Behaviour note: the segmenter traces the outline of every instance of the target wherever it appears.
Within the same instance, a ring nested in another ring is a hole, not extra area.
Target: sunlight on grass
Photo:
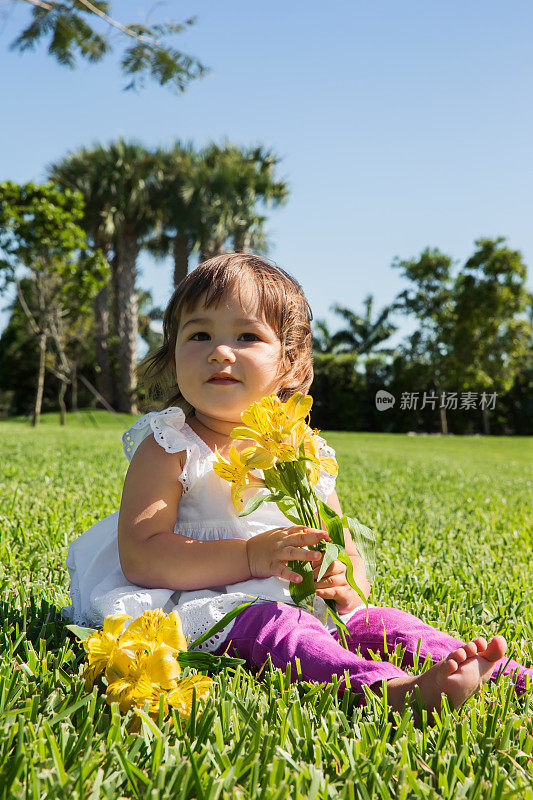
[[[533,799],[533,735],[531,694],[517,701],[508,678],[486,687],[457,714],[444,705],[435,727],[415,729],[410,710],[391,714],[382,699],[370,694],[367,710],[355,707],[355,695],[336,696],[336,684],[290,683],[289,672],[266,668],[258,678],[243,668],[216,675],[216,691],[196,717],[176,733],[168,722],[143,726],[140,734],[127,734],[128,717],[122,718],[95,693],[85,694],[80,676],[84,654],[63,626],[58,609],[68,602],[68,574],[64,563],[68,544],[96,520],[118,509],[127,462],[122,452],[120,435],[134,418],[96,411],[69,415],[65,428],[60,428],[57,415],[43,415],[42,425],[35,431],[23,420],[0,421],[1,442],[0,517],[1,552],[0,647],[0,797],[67,798],[255,798],[468,798]],[[335,432],[325,436],[337,452],[340,468],[338,491],[342,508],[378,530],[378,575],[370,603],[397,606],[462,639],[501,632],[509,641],[509,654],[533,665],[533,637],[531,500],[532,496],[531,439],[449,438]],[[401,664],[402,651],[398,646],[389,659]]]

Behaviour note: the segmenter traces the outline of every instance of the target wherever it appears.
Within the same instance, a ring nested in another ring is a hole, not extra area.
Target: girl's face
[[[194,407],[196,416],[201,422],[240,423],[240,414],[253,402],[278,391],[280,384],[276,376],[280,365],[282,346],[277,334],[259,314],[254,299],[253,286],[245,282],[241,289],[241,301],[235,291],[220,300],[219,305],[206,308],[200,302],[192,311],[183,313],[178,332],[175,353],[177,383],[184,398]],[[227,378],[214,377],[223,373]]]

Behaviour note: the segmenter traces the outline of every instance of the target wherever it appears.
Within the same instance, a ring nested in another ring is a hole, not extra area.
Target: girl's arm
[[[124,574],[129,581],[140,586],[178,590],[191,590],[213,586],[236,583],[251,578],[245,540],[235,539],[212,541],[199,541],[173,532],[182,491],[181,483],[176,479],[182,472],[186,452],[169,454],[157,444],[153,436],[148,436],[138,447],[130,463],[124,485],[118,523],[118,544],[120,561]]]

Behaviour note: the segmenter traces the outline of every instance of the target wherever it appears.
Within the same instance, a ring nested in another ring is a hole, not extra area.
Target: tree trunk
[[[64,399],[67,387],[67,382],[61,379],[60,386],[58,396],[58,400],[60,408],[60,423],[62,426],[65,425],[66,417],[66,408]]]
[[[174,288],[178,286],[181,281],[188,275],[188,269],[189,247],[187,236],[183,232],[178,232],[173,242],[174,270],[174,274],[173,278],[174,282]]]
[[[214,239],[209,242],[204,244],[201,248],[200,253],[200,259],[202,262],[216,256],[221,254],[223,250],[224,240],[218,239]]]
[[[137,408],[135,390],[136,353],[138,330],[138,299],[135,287],[136,277],[136,261],[139,250],[138,238],[131,229],[126,228],[117,242],[117,260],[119,265],[117,287],[118,291],[117,304],[117,326],[119,369],[119,383],[117,395],[117,405],[120,412],[132,414],[137,413]]]
[[[243,228],[235,231],[233,238],[233,243],[234,251],[240,253],[246,253],[250,252],[250,248],[251,234],[248,229]]]
[[[37,386],[36,396],[34,410],[32,420],[32,426],[37,426],[40,419],[44,386],[45,368],[45,357],[46,353],[47,337],[46,333],[41,332],[39,335],[39,366]]]
[[[71,407],[73,412],[76,412],[78,409],[78,397],[77,374],[77,362],[73,360],[72,364],[71,375]]]
[[[111,404],[113,401],[113,386],[108,345],[109,329],[109,285],[105,285],[98,293],[93,302],[96,330],[96,382],[98,390],[103,397]]]
[[[487,408],[483,408],[482,411],[483,426],[483,430],[485,435],[490,435],[491,431],[490,430],[490,419]]]
[[[442,435],[448,435],[448,430],[446,410],[444,407],[440,407],[440,411],[441,431]]]
[[[446,408],[442,406],[442,391],[437,383],[436,386],[438,397],[440,418],[441,428],[441,435],[448,435],[448,426],[447,421]]]

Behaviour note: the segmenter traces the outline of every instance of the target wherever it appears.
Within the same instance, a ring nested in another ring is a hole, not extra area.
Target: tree
[[[71,68],[75,66],[77,56],[91,63],[99,62],[112,51],[111,33],[119,31],[121,43],[126,45],[121,61],[121,71],[131,79],[126,88],[131,89],[144,85],[147,76],[164,86],[168,86],[177,92],[183,92],[191,81],[206,74],[207,70],[198,60],[177,50],[168,43],[167,38],[178,34],[195,23],[195,18],[190,18],[181,23],[161,23],[150,25],[135,23],[122,24],[112,16],[111,3],[100,0],[74,0],[70,2],[61,2],[57,0],[11,0],[12,4],[25,4],[31,11],[31,20],[12,43],[11,48],[23,52],[34,47],[42,40],[49,39],[48,51],[61,65]]]
[[[413,258],[406,260],[394,259],[392,266],[401,270],[403,276],[413,284],[411,288],[403,291],[396,300],[395,308],[407,314],[413,314],[418,319],[420,327],[411,338],[411,358],[417,358],[429,368],[440,399],[445,386],[448,387],[453,376],[453,361],[450,351],[455,319],[452,267],[454,263],[451,257],[442,253],[436,248],[426,248],[418,259]],[[442,434],[448,434],[447,418],[445,406],[439,400],[439,408]]]
[[[411,346],[410,357],[426,364],[439,394],[449,387],[453,389],[509,389],[527,347],[528,323],[522,317],[528,299],[525,285],[526,269],[520,252],[505,247],[505,239],[500,237],[495,240],[484,238],[475,241],[476,250],[454,277],[452,273],[453,259],[437,250],[426,248],[418,259],[401,260],[397,258],[393,263],[414,286],[398,295],[397,308],[417,316],[421,327],[410,339]],[[440,401],[442,433],[447,433],[446,409]],[[485,433],[489,432],[487,407],[483,415]]]
[[[482,238],[475,241],[476,251],[466,262],[454,285],[455,323],[452,333],[451,350],[453,354],[455,372],[464,387],[468,389],[509,391],[527,350],[531,328],[524,316],[529,297],[526,287],[527,269],[520,251],[507,248],[504,236],[496,239]],[[488,435],[490,431],[488,407],[485,403],[482,408],[484,432]]]
[[[47,348],[49,340],[54,344],[57,366],[51,367],[60,381],[59,403],[62,411],[61,420],[64,424],[64,396],[67,384],[72,381],[72,365],[68,357],[67,321],[71,323],[88,311],[86,306],[107,278],[108,265],[100,251],[91,251],[86,242],[85,234],[78,224],[83,212],[83,199],[77,192],[59,192],[51,183],[40,186],[31,183],[20,186],[11,182],[0,183],[0,268],[5,280],[4,286],[14,282],[20,304],[26,316],[30,330],[38,341],[39,363],[33,420],[34,425],[38,424],[42,401]],[[27,269],[31,278],[33,309],[24,292],[18,273],[20,267]]]
[[[112,210],[114,237],[113,281],[114,317],[115,331],[118,343],[119,380],[117,390],[118,410],[125,413],[136,413],[135,377],[138,328],[138,301],[136,284],[137,274],[137,259],[144,240],[153,230],[160,215],[154,200],[154,193],[159,179],[156,173],[154,156],[139,143],[120,140],[101,150],[103,170],[102,179],[107,202]]]
[[[157,172],[162,177],[155,189],[154,203],[161,213],[158,228],[155,234],[146,244],[148,251],[157,259],[170,255],[173,260],[173,284],[175,288],[188,274],[190,256],[198,241],[198,220],[202,212],[199,207],[198,194],[193,188],[194,184],[193,174],[197,172],[199,156],[191,143],[182,143],[178,140],[170,150],[161,148],[154,154]]]
[[[263,224],[266,218],[258,213],[257,204],[278,205],[284,202],[288,194],[287,184],[276,178],[274,172],[279,160],[272,152],[260,147],[248,149],[227,143],[221,146],[213,143],[197,153],[190,144],[176,143],[171,150],[159,150],[156,155],[159,173],[162,177],[157,194],[156,204],[162,211],[161,228],[149,244],[149,251],[157,257],[172,255],[174,262],[174,283],[175,287],[187,275],[190,255],[198,249],[201,260],[220,254],[229,239],[235,251],[246,251],[252,248],[258,253],[265,250]]]
[[[164,314],[164,310],[157,306],[153,306],[153,301],[151,292],[142,290],[138,292],[139,318],[139,334],[148,347],[149,352],[153,351],[162,346],[163,342],[163,334],[152,327],[151,323],[156,321],[162,323]]]
[[[75,186],[84,192],[88,207],[85,223],[91,236],[103,241],[108,253],[112,251],[111,268],[113,322],[114,334],[117,345],[118,379],[112,392],[117,408],[124,413],[136,413],[135,377],[138,328],[137,261],[140,250],[161,218],[156,191],[161,179],[161,166],[153,153],[137,142],[120,139],[105,146],[100,145],[71,154],[61,163],[52,166],[50,174],[63,185]],[[104,326],[102,321],[100,342],[103,349]],[[106,309],[101,302],[101,314]]]
[[[284,181],[276,179],[274,171],[280,160],[273,152],[262,147],[243,148],[227,143],[221,146],[212,143],[202,151],[199,170],[196,177],[198,188],[204,187],[202,199],[204,208],[207,212],[200,220],[198,245],[201,261],[220,254],[227,240],[231,240],[234,251],[247,252],[254,246],[259,253],[265,249],[263,224],[267,218],[258,213],[257,206],[261,202],[265,207],[282,205],[288,197],[288,186]]]
[[[388,321],[394,306],[385,306],[373,321],[373,296],[369,295],[364,299],[365,313],[363,318],[351,310],[338,304],[332,305],[332,310],[343,318],[348,326],[334,334],[332,338],[332,345],[339,352],[354,352],[360,356],[378,352],[384,355],[394,352],[389,348],[377,348],[380,344],[387,340],[395,332],[396,327]]]
[[[114,237],[114,222],[112,208],[108,202],[108,194],[105,183],[102,179],[107,165],[107,159],[101,148],[90,150],[84,148],[68,155],[60,162],[50,165],[48,169],[49,178],[61,187],[80,192],[84,200],[84,208],[81,223],[93,247],[102,251],[108,261],[110,260]],[[93,303],[93,308],[96,326],[95,353],[97,367],[96,382],[98,390],[108,403],[112,405],[115,401],[109,349],[110,327],[109,323],[110,287],[109,282],[98,291]]]
[[[324,320],[316,320],[312,337],[312,348],[314,353],[331,354],[335,352],[335,344],[334,335],[331,334],[327,322]]]

